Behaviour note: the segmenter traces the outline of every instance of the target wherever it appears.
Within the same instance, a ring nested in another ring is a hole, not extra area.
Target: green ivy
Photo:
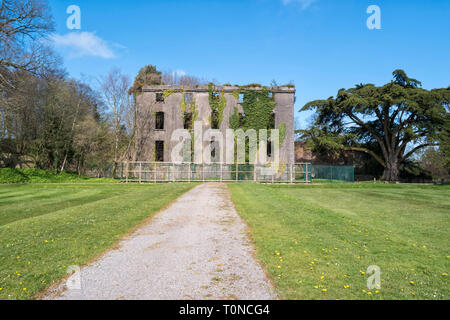
[[[230,127],[233,129],[237,129],[240,127],[244,130],[253,129],[257,130],[261,129],[265,129],[269,128],[271,115],[275,107],[274,99],[269,97],[269,91],[265,88],[259,91],[253,90],[244,90],[240,92],[244,94],[244,99],[242,103],[243,112],[245,115],[241,127],[238,110],[236,107],[234,113],[230,118]],[[239,92],[237,92],[238,96]]]
[[[189,105],[190,111],[190,112],[192,115],[192,121],[194,122],[197,120],[198,116],[198,111],[196,107],[196,102],[194,98],[193,98]],[[183,119],[185,120],[186,112],[185,91],[182,91],[182,96],[180,104],[180,108]]]
[[[176,89],[165,89],[167,90],[163,90],[163,94],[164,98],[165,99],[171,95],[172,94],[178,92],[180,92],[180,90]]]
[[[211,116],[211,126],[214,127],[219,128],[222,122],[223,116],[223,112],[226,106],[226,100],[224,90],[221,90],[220,94],[217,97],[215,94],[215,87],[211,82],[208,86],[209,98],[209,102],[211,110],[211,114],[217,114],[217,118],[215,119],[214,120]]]
[[[286,127],[285,123],[281,123],[277,128],[279,131],[279,141],[280,147],[284,141],[284,140],[286,136]]]
[[[238,97],[239,93],[244,93],[244,99],[242,103],[243,112],[246,116],[241,121],[237,106],[234,109],[234,113],[230,116],[229,123],[230,128],[235,129],[235,130],[240,128],[245,131],[251,129],[258,131],[261,129],[269,129],[271,119],[271,115],[275,107],[275,103],[273,97],[269,97],[269,91],[266,87],[262,87],[262,90],[258,91],[254,90],[241,90],[240,92],[236,92]],[[279,131],[279,141],[280,147],[284,140],[286,135],[286,127],[285,123],[281,123],[276,127]],[[236,97],[235,93],[232,94]],[[268,132],[269,136],[270,132]]]
[[[185,97],[185,93],[183,90],[182,95],[182,96],[180,104],[181,114],[184,116],[186,109]]]

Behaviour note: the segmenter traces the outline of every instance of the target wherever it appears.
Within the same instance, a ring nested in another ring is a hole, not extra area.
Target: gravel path
[[[236,212],[230,198],[229,191],[225,184],[213,183],[205,183],[192,189],[154,217],[149,224],[143,226],[126,239],[120,242],[118,247],[108,252],[97,261],[81,269],[81,289],[69,289],[64,281],[43,299],[232,299],[277,299],[275,291],[266,278],[262,269],[253,256],[253,248],[246,234],[246,226]]]

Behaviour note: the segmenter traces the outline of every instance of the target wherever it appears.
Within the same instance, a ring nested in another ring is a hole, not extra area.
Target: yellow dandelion
[[[367,292],[368,295],[372,295],[372,292],[368,291],[370,292]]]
[[[315,289],[318,289],[318,286],[314,286]]]
[[[411,296],[412,295],[415,295],[415,292],[414,291],[410,291]]]
[[[361,275],[365,275],[365,272],[361,270],[360,271]]]
[[[410,281],[410,284],[413,285],[416,283],[414,281]]]
[[[375,293],[378,294],[379,292],[379,290],[376,290]]]
[[[278,269],[282,268],[280,267],[282,266],[277,266]]]
[[[23,291],[26,291],[27,289],[28,288],[23,288]]]
[[[442,276],[448,276],[448,274],[447,273],[443,273]]]
[[[361,291],[364,293],[366,293],[366,290],[364,289]]]
[[[426,245],[423,245],[422,248],[426,249]]]
[[[322,292],[327,292],[327,289],[325,287],[323,290],[322,288]]]
[[[320,279],[324,279],[324,278],[323,274],[320,278]]]

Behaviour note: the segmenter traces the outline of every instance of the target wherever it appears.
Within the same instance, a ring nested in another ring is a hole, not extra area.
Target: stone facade
[[[172,148],[179,142],[171,142],[172,134],[176,129],[184,129],[184,120],[181,107],[183,99],[187,96],[195,101],[196,121],[201,121],[204,131],[211,128],[211,109],[209,103],[209,95],[208,86],[201,85],[193,87],[165,86],[144,86],[136,98],[136,106],[137,112],[136,121],[137,129],[136,142],[137,154],[136,161],[146,161],[151,162],[157,160],[155,147],[158,141],[160,147],[164,145],[164,154],[163,161],[170,162]],[[280,149],[280,163],[294,163],[294,110],[295,88],[290,86],[283,86],[279,87],[265,87],[272,94],[275,105],[274,111],[275,115],[275,128],[284,123],[286,130],[286,134]],[[215,92],[223,92],[226,103],[222,116],[222,120],[219,129],[225,138],[225,130],[229,128],[229,120],[236,107],[240,113],[244,112],[236,93],[240,91],[240,87],[230,86],[216,86]],[[163,115],[164,125],[162,129],[157,129],[158,122]],[[244,90],[262,90],[257,87],[249,87]],[[186,101],[186,110],[190,110],[190,103]]]

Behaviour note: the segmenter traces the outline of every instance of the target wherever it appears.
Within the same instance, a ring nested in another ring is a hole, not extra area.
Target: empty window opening
[[[267,156],[270,157],[271,157],[272,153],[272,144],[270,140],[267,142]]]
[[[269,91],[268,94],[268,96],[270,99],[273,98],[273,92]]]
[[[193,93],[185,93],[184,98],[185,103],[191,103],[193,100]]]
[[[239,93],[238,101],[239,103],[243,103],[244,101],[244,93]]]
[[[164,141],[155,141],[155,161],[160,162],[164,162]]]
[[[158,130],[164,130],[164,112],[157,112],[155,118],[155,129]]]
[[[212,161],[214,162],[216,157],[216,144],[215,140],[211,140],[210,142],[211,160]]]
[[[214,129],[219,129],[219,114],[218,110],[214,110],[211,114],[211,128]]]
[[[239,113],[239,127],[243,127],[245,119],[245,113]]]
[[[164,102],[164,96],[163,92],[159,92],[157,93],[156,94],[156,101],[159,102]]]
[[[220,94],[217,92],[213,92],[212,94],[212,98],[215,99],[220,99]]]
[[[270,116],[268,125],[267,129],[275,129],[275,113],[271,113]]]
[[[185,112],[184,115],[184,129],[191,130],[192,128],[192,113]]]

